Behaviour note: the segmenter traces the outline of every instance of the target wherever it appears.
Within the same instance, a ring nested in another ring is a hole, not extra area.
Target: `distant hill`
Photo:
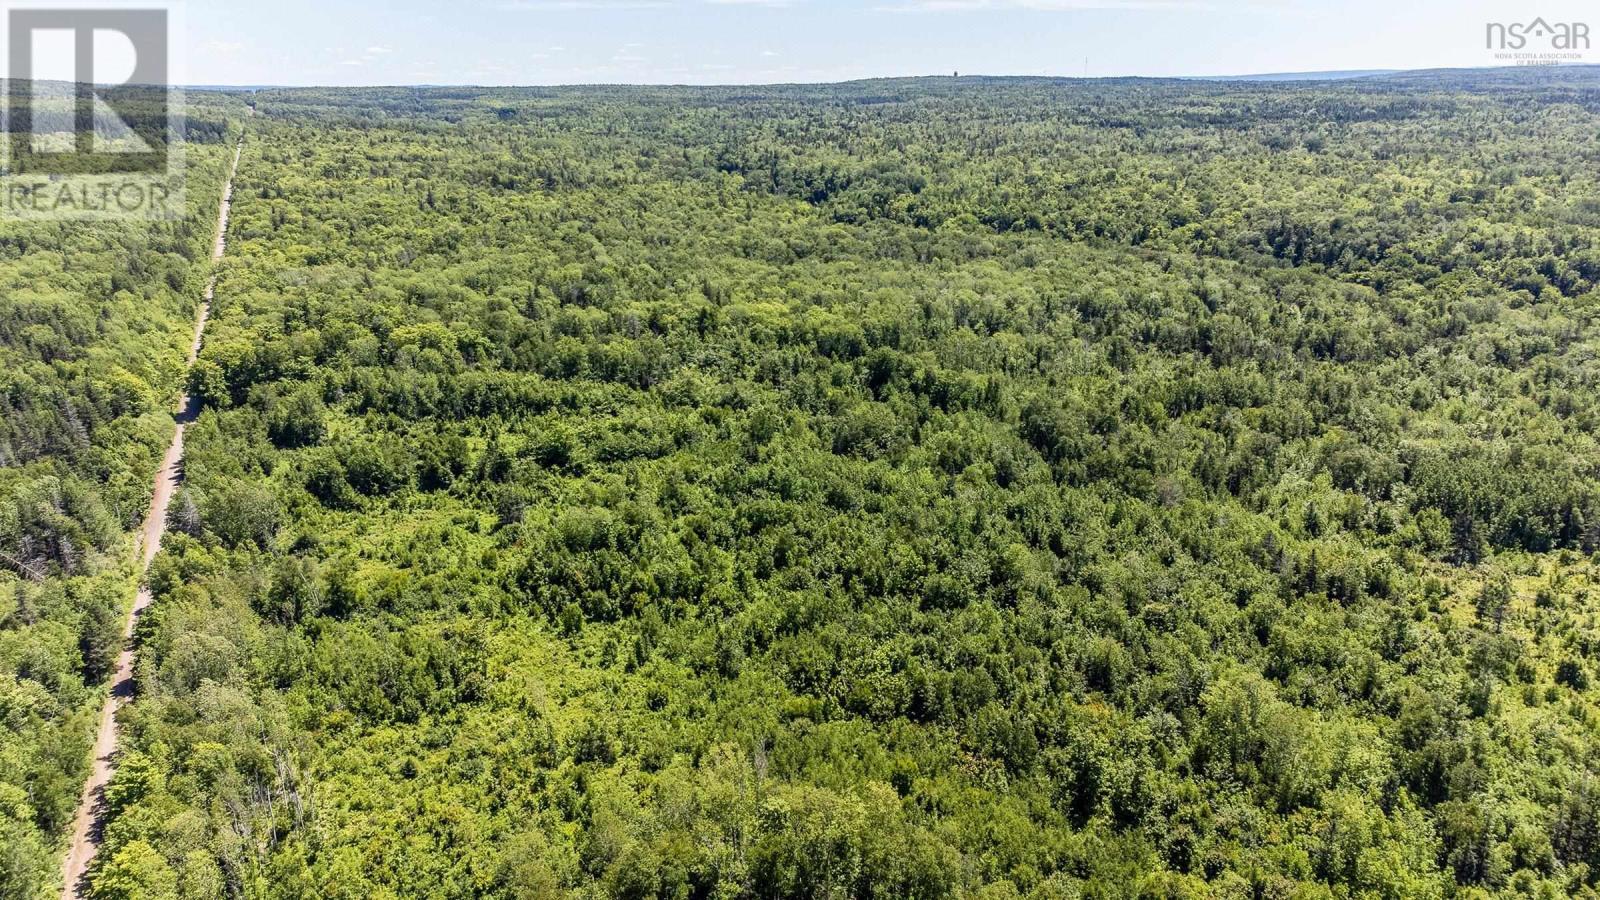
[[[1396,74],[1406,70],[1388,69],[1368,69],[1364,70],[1340,70],[1254,74],[1223,76],[1193,76],[1194,80],[1284,82],[1289,81],[1339,80]]]
[[[1586,81],[1600,72],[1600,65],[1568,65],[1545,67],[1504,66],[1418,69],[1358,69],[1225,75],[1080,77],[1024,75],[1020,76],[972,74],[957,76],[908,76],[869,78],[832,83],[776,83],[737,85],[632,85],[611,83],[507,86],[480,86],[460,84],[415,84],[341,88],[323,86],[190,84],[185,89],[202,92],[243,92],[315,89],[338,90],[426,90],[470,88],[489,90],[629,89],[700,88],[711,92],[744,89],[808,90],[827,86],[850,89],[901,89],[914,86],[924,89],[939,89],[943,86],[970,88],[976,86],[1015,86],[1024,84],[1077,85],[1107,85],[1162,82],[1177,83],[1307,83],[1362,80],[1415,82],[1435,81],[1469,89],[1513,85],[1546,87],[1553,83],[1575,80]]]

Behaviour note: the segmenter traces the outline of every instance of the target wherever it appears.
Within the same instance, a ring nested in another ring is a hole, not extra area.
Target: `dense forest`
[[[138,683],[91,887],[98,898],[496,897],[501,898],[1376,898],[1597,897],[1600,872],[1600,71],[1535,69],[1290,83],[949,78],[803,87],[275,90],[256,92],[208,338],[187,383],[203,400],[140,633]],[[147,495],[209,239],[204,218],[136,234],[4,226],[0,546],[14,561],[0,599],[0,894],[53,894],[52,858],[83,773],[88,710],[133,576],[119,553]],[[216,191],[226,136],[197,165]]]
[[[74,812],[88,770],[95,720],[134,588],[131,531],[150,501],[151,478],[173,429],[173,403],[180,390],[224,163],[225,133],[246,111],[239,98],[197,98],[189,109],[186,150],[190,216],[175,221],[106,226],[72,221],[26,221],[0,216],[0,723],[0,897],[32,897],[59,878],[61,838]]]

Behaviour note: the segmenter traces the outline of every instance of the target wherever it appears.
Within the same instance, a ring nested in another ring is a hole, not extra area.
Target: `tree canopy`
[[[1600,75],[1559,69],[1279,84],[960,78],[761,88],[261,90],[235,185],[233,223],[206,345],[189,381],[206,406],[187,436],[186,482],[150,581],[154,592],[93,892],[102,897],[1381,897],[1594,896],[1600,872],[1596,667],[1600,483],[1595,466]],[[75,639],[37,625],[25,648]],[[47,840],[55,824],[30,811],[18,819]]]

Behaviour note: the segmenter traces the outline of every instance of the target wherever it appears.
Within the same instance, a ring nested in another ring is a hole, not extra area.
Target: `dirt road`
[[[140,586],[124,627],[123,646],[118,656],[110,690],[100,712],[91,771],[80,799],[63,868],[62,900],[73,900],[87,895],[86,872],[100,845],[105,823],[105,788],[115,767],[114,755],[118,742],[117,709],[132,697],[134,652],[132,637],[137,620],[152,598],[147,587]],[[176,415],[177,428],[155,477],[153,497],[138,536],[137,559],[141,572],[147,568],[159,549],[165,526],[168,505],[182,477],[183,439],[186,426],[198,412],[196,399],[185,392]],[[211,254],[213,263],[223,256],[234,174],[242,151],[243,135],[235,149],[219,203],[216,235]],[[208,278],[198,313],[188,358],[190,365],[197,358],[215,289],[215,271]]]

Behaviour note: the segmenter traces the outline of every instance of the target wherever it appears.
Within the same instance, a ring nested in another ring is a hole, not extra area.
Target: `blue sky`
[[[323,0],[189,0],[184,10],[187,82],[201,84],[377,84],[748,83],[833,81],[867,77],[940,74],[1129,75],[1214,75],[1311,70],[1491,65],[1496,61],[1484,47],[1485,23],[1532,18],[1593,22],[1600,38],[1600,5],[1593,2],[1448,2],[1269,0],[744,0],[360,0],[336,4]],[[1600,46],[1588,60],[1600,62]]]

